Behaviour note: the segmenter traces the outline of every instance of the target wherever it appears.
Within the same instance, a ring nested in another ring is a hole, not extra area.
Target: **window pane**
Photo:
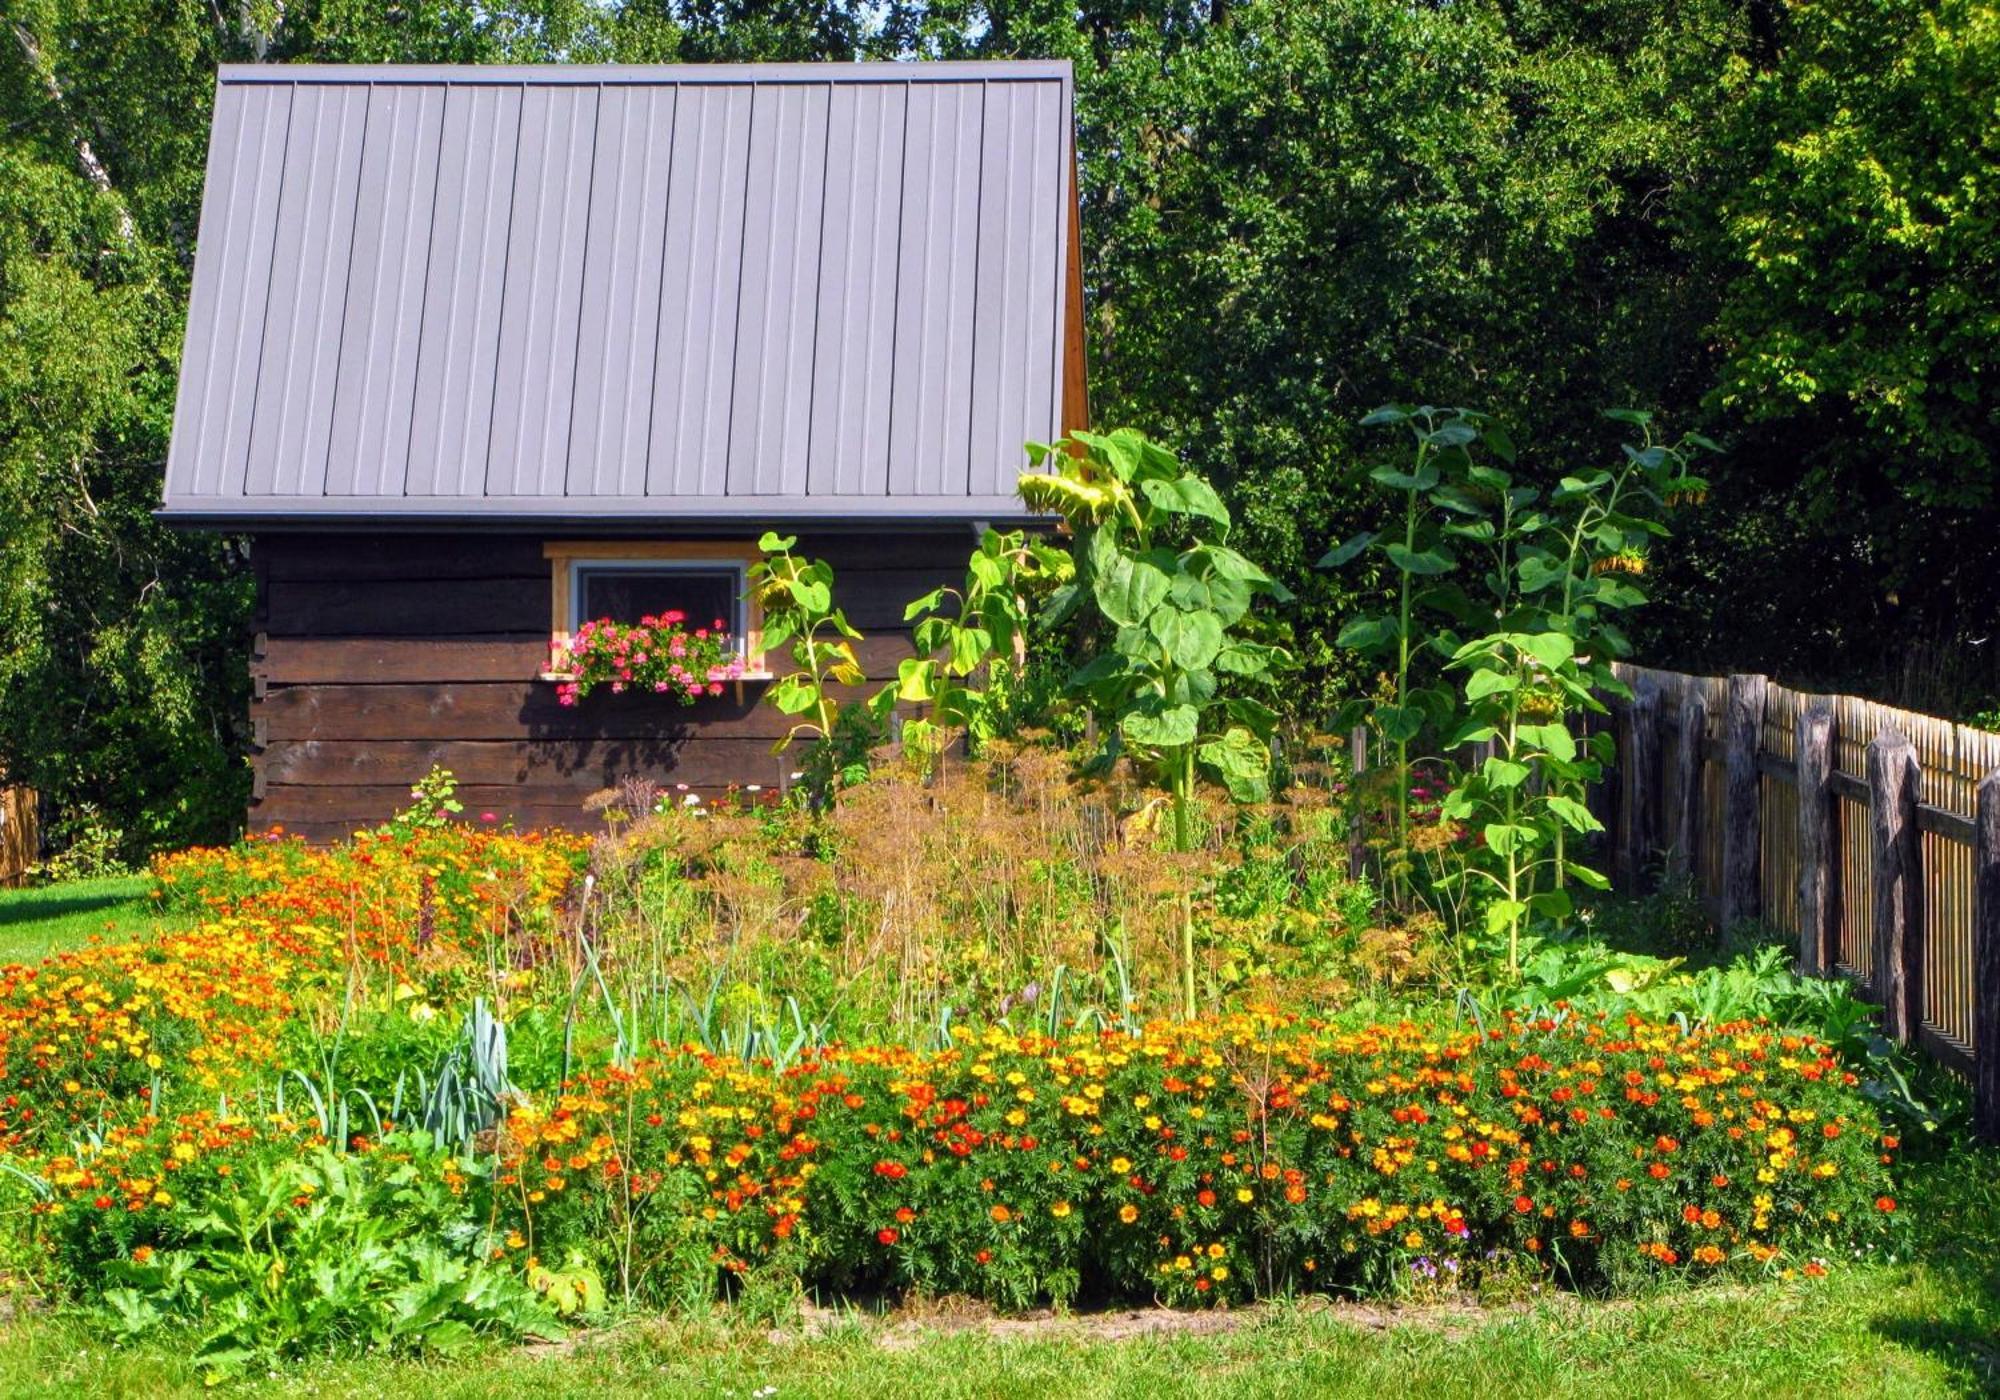
[[[580,621],[607,619],[624,623],[638,623],[641,618],[678,610],[685,614],[689,628],[707,627],[722,619],[727,630],[733,631],[740,585],[735,571],[614,569],[580,569]]]

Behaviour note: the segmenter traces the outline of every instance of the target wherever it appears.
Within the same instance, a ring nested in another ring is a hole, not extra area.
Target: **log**
[[[2000,1143],[2000,769],[1985,775],[1977,786],[1974,855],[1973,980],[1972,1046],[1976,1132],[1987,1141]]]
[[[1834,720],[1830,707],[1822,703],[1814,705],[1802,716],[1796,738],[1796,778],[1798,798],[1798,900],[1800,927],[1799,968],[1805,975],[1830,976],[1838,967],[1841,914],[1840,867],[1834,794],[1832,787]]]
[[[1725,786],[1722,897],[1722,918],[1725,929],[1756,917],[1760,911],[1761,800],[1758,758],[1768,679],[1760,675],[1731,675],[1728,679],[1727,703],[1724,720]]]
[[[767,702],[768,680],[724,684],[724,693],[684,704],[675,698],[637,690],[615,695],[603,687],[571,706],[561,705],[554,682],[530,680],[522,682],[434,683],[293,686],[275,689],[252,707],[253,719],[263,723],[264,741],[425,739],[534,741],[616,739],[673,740],[748,738],[774,741],[790,733],[799,721]],[[881,690],[881,684],[829,687],[829,693],[844,703],[861,703]]]
[[[551,566],[543,551],[549,532],[399,530],[382,528],[356,532],[271,532],[255,537],[252,557],[264,560],[271,580],[345,582],[368,580],[550,578]],[[796,554],[826,559],[838,577],[851,570],[894,568],[935,568],[961,575],[977,541],[970,529],[897,526],[885,529],[800,531]],[[650,526],[614,534],[612,539],[717,538],[754,542],[762,529],[748,526],[709,532],[706,536],[670,535]],[[563,539],[589,538],[565,531]]]
[[[1628,826],[1626,831],[1625,866],[1628,888],[1642,894],[1654,886],[1661,802],[1658,783],[1662,772],[1661,735],[1662,696],[1658,683],[1649,677],[1641,680],[1628,711],[1631,758],[1626,768]]]
[[[1706,752],[1707,716],[1706,701],[1699,691],[1691,687],[1681,708],[1676,759],[1676,790],[1678,801],[1671,841],[1670,867],[1675,877],[1686,878],[1697,872]]]
[[[528,785],[589,793],[636,774],[670,786],[679,782],[701,789],[756,782],[776,784],[784,770],[801,766],[807,747],[803,743],[781,756],[772,754],[769,740],[699,737],[682,741],[624,740],[582,741],[433,741],[411,740],[345,741],[273,741],[257,761],[269,785],[405,787],[437,765],[447,768],[466,785]]]
[[[1871,815],[1871,853],[1874,889],[1874,993],[1884,1008],[1884,1034],[1901,1044],[1911,1043],[1921,1022],[1923,890],[1917,806],[1921,779],[1914,745],[1901,731],[1886,730],[1868,745],[1866,763]]]
[[[550,666],[549,635],[545,624],[542,630],[488,637],[265,637],[253,652],[252,671],[273,687],[308,685],[529,681]],[[915,655],[908,630],[874,631],[855,644],[857,659],[871,680],[895,679],[901,661]],[[789,644],[766,653],[766,664],[781,670],[792,669]]]

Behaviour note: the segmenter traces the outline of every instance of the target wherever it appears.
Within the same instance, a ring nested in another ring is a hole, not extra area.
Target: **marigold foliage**
[[[1416,1260],[1456,1260],[1465,1277],[1526,1262],[1576,1283],[1627,1283],[1664,1269],[1820,1267],[1887,1229],[1893,1147],[1839,1062],[1817,1042],[1747,1024],[1694,1033],[1667,1026],[1513,1020],[1484,1034],[1403,1023],[1348,1031],[1274,1015],[1243,1014],[1061,1043],[992,1029],[935,1055],[886,1046],[837,1049],[781,1075],[685,1050],[589,1076],[511,1116],[502,1138],[496,1205],[521,1253],[637,1238],[645,1256],[658,1236],[683,1232],[690,1200],[712,1261],[738,1271],[783,1258],[814,1281],[841,1287],[917,1287],[1021,1305],[1091,1289],[1185,1301],[1243,1298],[1284,1288],[1381,1287]]]

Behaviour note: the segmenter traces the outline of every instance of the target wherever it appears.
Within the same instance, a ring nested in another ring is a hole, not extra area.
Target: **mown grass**
[[[145,876],[116,876],[19,889],[0,889],[0,962],[30,962],[52,953],[79,946],[94,934],[118,940],[142,936],[159,922],[148,894],[149,882]]]
[[[1400,1395],[1804,1394],[1911,1397],[1979,1393],[2000,1382],[1990,1346],[2000,1319],[1992,1296],[1926,1264],[1860,1269],[1824,1281],[1685,1290],[1631,1302],[1548,1301],[1528,1309],[1472,1314],[1414,1310],[1381,1327],[1359,1325],[1336,1312],[1281,1308],[1226,1334],[1097,1339],[1086,1330],[1023,1340],[980,1331],[898,1332],[887,1346],[878,1326],[858,1321],[811,1340],[772,1342],[764,1332],[718,1320],[630,1325],[560,1348],[489,1352],[444,1364],[378,1359],[313,1362],[246,1384],[246,1390],[271,1394],[584,1397],[604,1394],[805,1395],[834,1397],[921,1396]],[[184,1350],[113,1351],[71,1322],[29,1320],[0,1332],[0,1391],[10,1395],[164,1396],[202,1389]]]

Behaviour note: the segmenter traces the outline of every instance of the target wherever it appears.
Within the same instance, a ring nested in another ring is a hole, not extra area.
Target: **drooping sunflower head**
[[[1019,478],[1018,489],[1025,504],[1034,512],[1058,514],[1073,525],[1098,525],[1108,519],[1117,508],[1121,486],[1115,481],[1086,479],[1079,473],[1026,473]]]
[[[1646,573],[1647,561],[1645,553],[1636,547],[1627,547],[1594,560],[1591,567],[1593,574],[1622,573],[1638,576]]]

